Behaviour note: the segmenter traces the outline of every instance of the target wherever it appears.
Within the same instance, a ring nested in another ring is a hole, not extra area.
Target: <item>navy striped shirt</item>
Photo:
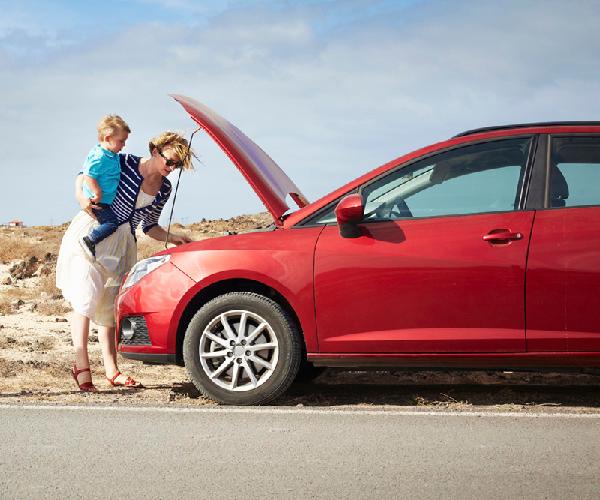
[[[115,197],[111,205],[111,207],[117,218],[119,225],[129,221],[132,233],[135,237],[135,230],[141,221],[144,233],[158,225],[158,220],[163,208],[171,193],[171,182],[165,177],[163,177],[163,182],[153,201],[150,205],[137,209],[135,207],[136,202],[143,180],[139,170],[140,157],[129,154],[119,154],[121,168],[120,179]]]

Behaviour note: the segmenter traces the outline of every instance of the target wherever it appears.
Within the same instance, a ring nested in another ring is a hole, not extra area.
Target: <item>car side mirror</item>
[[[358,225],[364,219],[364,207],[361,195],[359,194],[353,194],[345,197],[339,202],[335,210],[338,225],[341,236],[345,238],[356,238],[362,234]]]

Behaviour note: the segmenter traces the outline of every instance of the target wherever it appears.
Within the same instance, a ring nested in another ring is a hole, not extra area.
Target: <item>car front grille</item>
[[[151,344],[145,319],[143,316],[131,316],[122,319],[120,328],[119,337],[122,344],[136,346],[149,346]]]

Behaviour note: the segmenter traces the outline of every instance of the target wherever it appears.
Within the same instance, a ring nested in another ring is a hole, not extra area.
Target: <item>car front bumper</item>
[[[151,272],[130,288],[121,290],[116,300],[116,313],[117,317],[116,338],[118,349],[126,358],[155,363],[177,363],[177,328],[184,308],[187,301],[183,300],[187,292],[191,289],[195,282],[172,263],[168,262]]]

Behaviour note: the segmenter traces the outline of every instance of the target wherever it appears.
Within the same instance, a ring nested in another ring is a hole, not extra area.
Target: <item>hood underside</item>
[[[182,105],[196,123],[206,131],[232,161],[244,176],[273,217],[276,225],[282,226],[282,216],[290,209],[286,200],[288,194],[301,209],[309,203],[298,188],[279,166],[256,144],[235,126],[212,110],[203,104],[191,98],[179,95],[171,95],[174,99]]]

